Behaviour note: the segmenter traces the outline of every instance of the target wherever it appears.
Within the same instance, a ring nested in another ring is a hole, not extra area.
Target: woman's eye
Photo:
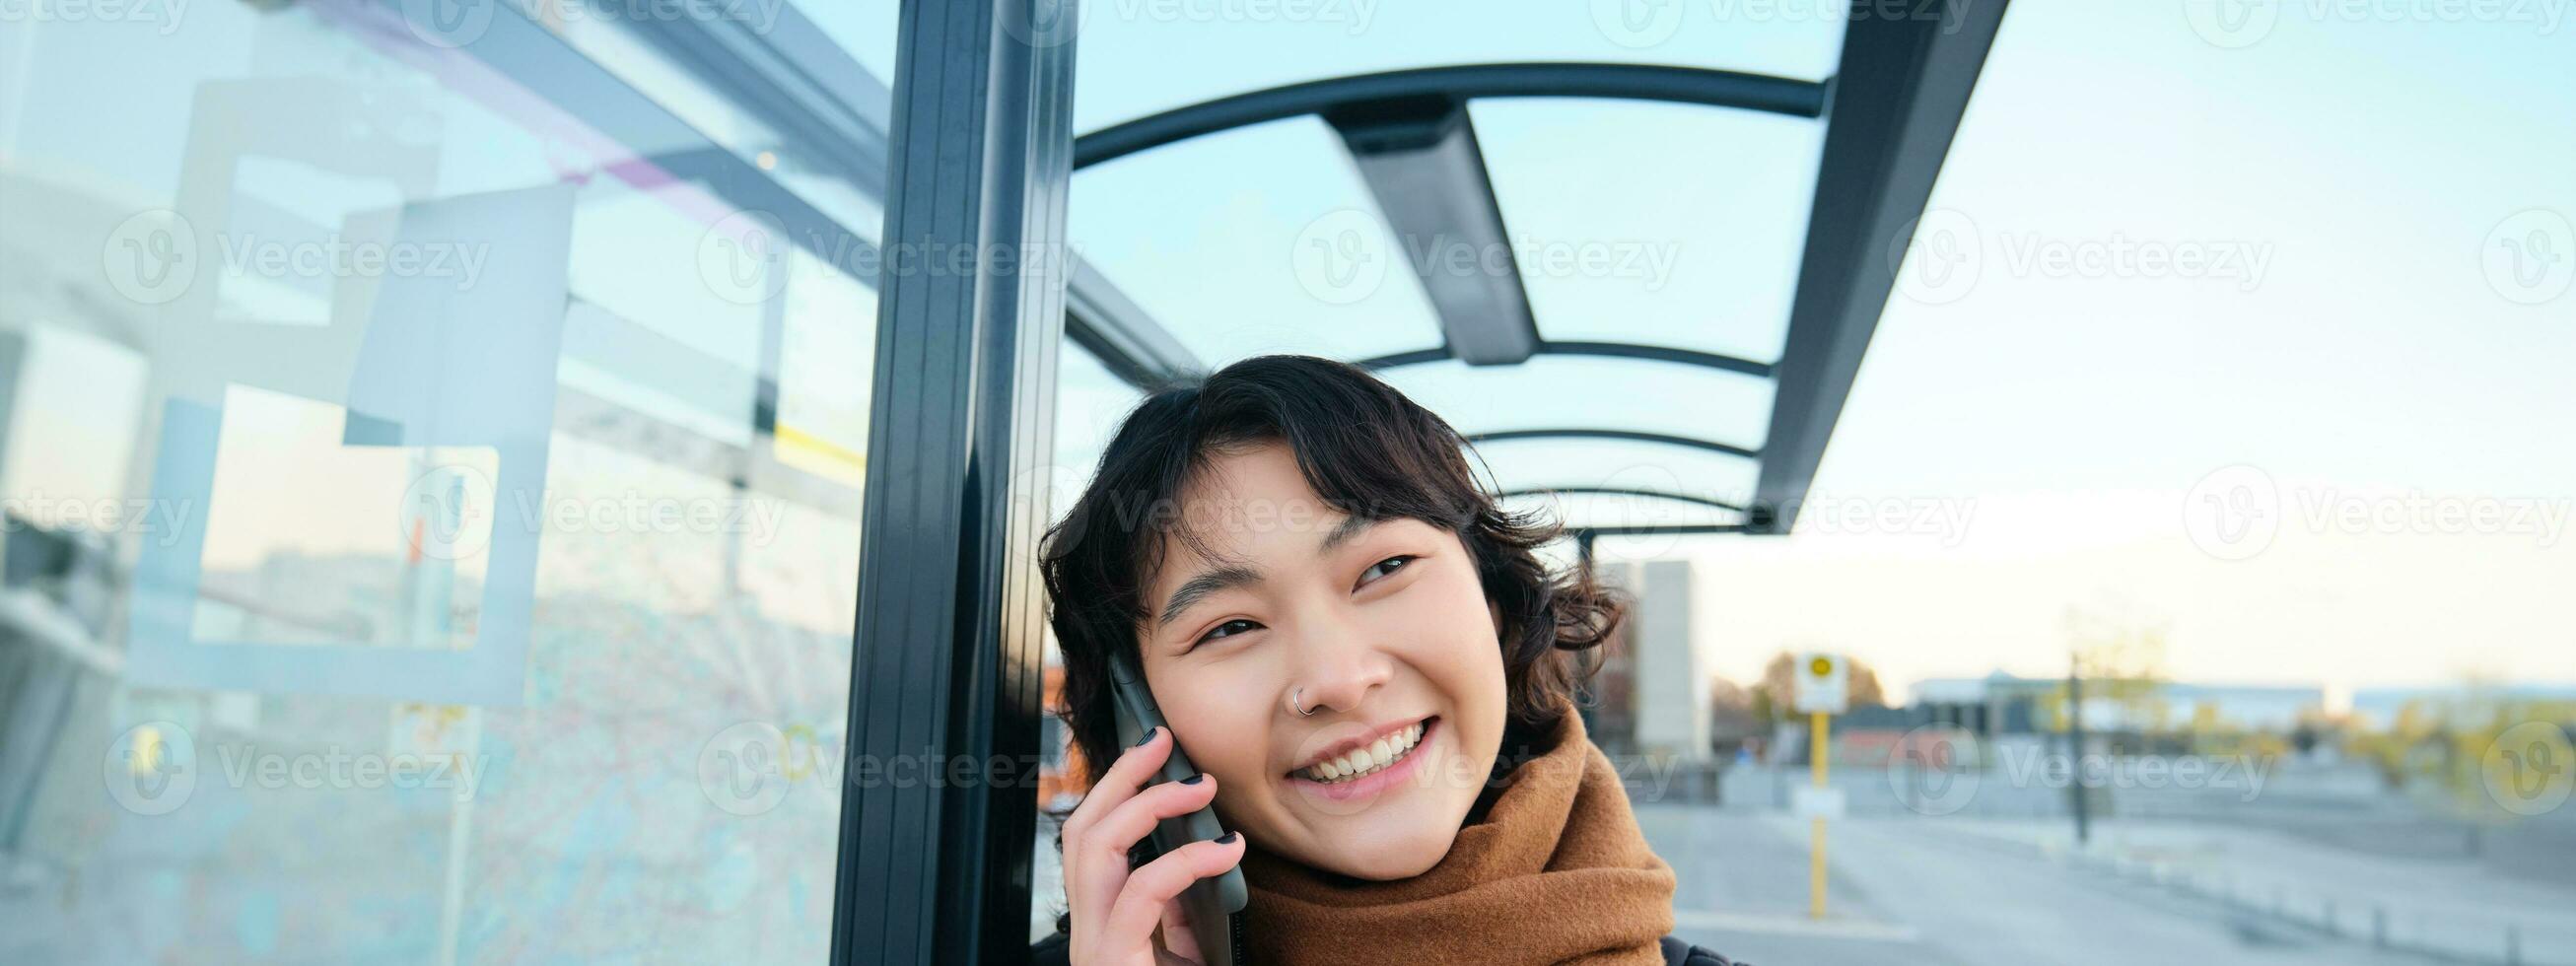
[[[1198,638],[1196,643],[1203,643],[1223,637],[1233,635],[1226,633],[1227,629],[1242,624],[1246,630],[1260,625],[1248,619],[1234,619],[1222,623],[1211,629],[1205,634]],[[1233,633],[1239,633],[1243,631],[1237,631]]]
[[[1382,568],[1386,574],[1402,568],[1404,564],[1418,558],[1410,555],[1400,555],[1382,560],[1363,573],[1363,584],[1371,574],[1378,574]],[[1395,567],[1388,567],[1394,563]]]

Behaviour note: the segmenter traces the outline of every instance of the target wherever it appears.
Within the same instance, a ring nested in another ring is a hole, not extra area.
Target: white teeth
[[[1329,783],[1353,778],[1382,769],[1399,760],[1418,744],[1425,732],[1424,726],[1418,723],[1404,730],[1338,757],[1302,770],[1299,775],[1316,781]]]

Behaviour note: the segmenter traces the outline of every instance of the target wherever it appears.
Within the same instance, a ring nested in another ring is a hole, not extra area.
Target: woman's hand
[[[1067,941],[1072,966],[1145,966],[1200,963],[1202,958],[1178,896],[1196,880],[1224,873],[1240,861],[1245,847],[1239,833],[1189,844],[1130,871],[1129,852],[1164,818],[1182,816],[1207,806],[1214,797],[1216,779],[1203,773],[1190,781],[1143,786],[1166,763],[1173,740],[1166,728],[1149,731],[1143,743],[1119,755],[1062,826],[1064,870],[1071,930]],[[1159,924],[1167,948],[1158,950],[1153,933]]]

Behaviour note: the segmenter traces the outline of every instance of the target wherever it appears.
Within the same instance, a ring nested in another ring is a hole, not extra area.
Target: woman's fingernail
[[[1206,776],[1205,772],[1201,772],[1181,781],[1180,784],[1189,785],[1195,785],[1200,783]]]
[[[1239,838],[1239,833],[1235,832],[1229,832],[1213,840],[1219,844],[1231,845]]]
[[[1152,742],[1156,737],[1160,730],[1160,725],[1152,728],[1147,729],[1142,738],[1136,743],[1136,747],[1142,747]]]

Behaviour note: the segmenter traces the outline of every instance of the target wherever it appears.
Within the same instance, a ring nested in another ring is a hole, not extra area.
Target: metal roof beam
[[[1760,451],[1727,443],[1669,434],[1608,428],[1539,428],[1488,432],[1469,435],[1464,438],[1469,443],[1495,442],[1538,439],[1603,439],[1640,442],[1693,448],[1738,457],[1760,459]]]
[[[1079,169],[1147,149],[1216,132],[1363,103],[1431,97],[1453,101],[1511,97],[1578,97],[1663,101],[1760,111],[1810,118],[1821,116],[1825,99],[1825,84],[1758,74],[1654,65],[1540,62],[1450,66],[1331,78],[1220,98],[1125,122],[1083,135],[1076,141],[1075,166]]]
[[[1756,532],[1785,533],[1790,529],[1827,445],[1895,279],[1889,252],[1899,249],[1925,206],[2007,3],[1948,7],[1941,18],[1852,18],[1827,109],[1827,129],[1790,325],[1777,376],[1779,384],[1755,496]]]
[[[1636,488],[1584,486],[1557,486],[1553,487],[1536,487],[1508,490],[1495,495],[1500,498],[1573,494],[1637,497],[1670,500],[1743,513],[1745,508],[1737,504],[1705,497]]]
[[[1588,526],[1569,530],[1581,541],[1588,535],[1595,538],[1602,536],[1689,535],[1737,534],[1750,532],[1744,524],[1687,524],[1683,525],[1634,525]]]
[[[1555,355],[1626,358],[1697,366],[1770,379],[1774,373],[1774,364],[1672,346],[1592,341],[1542,341],[1535,346],[1534,355]],[[1374,372],[1453,359],[1445,346],[1390,354],[1358,361],[1354,364]]]
[[[1407,261],[1411,263],[1439,320],[1447,353],[1471,365],[1512,365],[1528,359],[1540,339],[1464,100],[1434,97],[1374,101],[1334,107],[1324,117],[1342,137]]]
[[[1118,378],[1146,392],[1206,373],[1206,365],[1106,277],[1077,257],[1069,255],[1070,277],[1068,281],[1066,337],[1096,357]]]

